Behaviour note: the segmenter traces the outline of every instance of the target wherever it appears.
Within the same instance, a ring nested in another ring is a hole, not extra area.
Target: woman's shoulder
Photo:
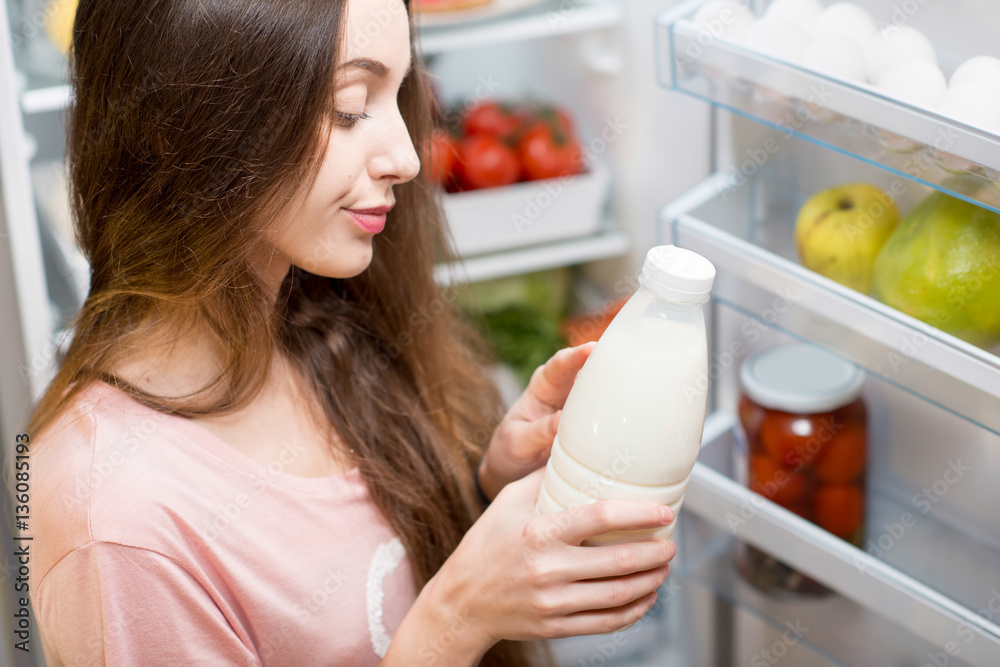
[[[140,434],[151,435],[156,431],[157,422],[169,417],[139,403],[123,392],[99,381],[93,381],[73,397],[39,433],[31,435],[31,465],[39,490],[66,493],[66,481],[73,480],[94,482],[106,467],[101,464],[105,459],[115,467],[125,461],[121,455],[123,448],[134,448]]]
[[[185,484],[197,483],[183,477],[185,462],[182,457],[184,436],[170,426],[170,420],[180,419],[143,405],[120,390],[100,381],[94,381],[69,401],[40,433],[32,436],[30,453],[32,521],[29,526],[39,550],[41,577],[66,554],[92,541],[105,541],[161,551],[163,546],[155,531],[164,521],[158,521],[157,512],[163,513]]]

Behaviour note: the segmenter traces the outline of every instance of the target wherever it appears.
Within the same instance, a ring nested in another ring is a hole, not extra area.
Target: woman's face
[[[316,274],[334,278],[348,278],[363,272],[372,259],[372,238],[384,228],[387,210],[394,205],[393,185],[412,180],[419,172],[420,162],[397,105],[397,93],[411,65],[408,16],[402,0],[348,0],[342,59],[336,73],[335,108],[329,120],[330,133],[317,179],[309,190],[298,195],[274,228],[268,231],[267,242],[273,252],[265,273],[275,292],[291,263]]]

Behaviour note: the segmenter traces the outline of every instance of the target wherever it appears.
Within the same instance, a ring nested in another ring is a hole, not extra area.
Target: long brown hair
[[[321,129],[333,106],[333,83],[347,0],[208,0],[80,0],[70,56],[74,102],[68,119],[67,148],[72,211],[79,243],[91,266],[91,291],[72,325],[73,337],[58,372],[36,406],[27,431],[38,434],[92,381],[107,380],[150,407],[184,417],[232,411],[247,404],[262,388],[275,350],[287,356],[318,398],[326,419],[350,450],[376,504],[408,549],[419,589],[437,571],[479,514],[471,473],[498,419],[501,401],[481,368],[483,344],[452,311],[453,296],[437,287],[431,270],[436,257],[448,244],[436,198],[424,176],[394,188],[397,203],[382,234],[375,237],[373,259],[366,271],[351,279],[329,279],[293,266],[283,282],[277,302],[264,289],[258,269],[264,229],[302,185],[314,181],[325,140]],[[112,375],[117,355],[195,320],[208,330],[226,360],[216,380],[192,395],[177,397],[152,395]],[[430,106],[414,34],[414,70],[403,83],[398,102],[415,145],[421,147],[431,128]],[[484,657],[483,665],[528,664],[528,645],[501,642]]]

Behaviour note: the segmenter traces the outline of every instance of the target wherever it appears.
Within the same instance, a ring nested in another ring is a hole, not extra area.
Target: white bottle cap
[[[712,263],[702,256],[689,250],[670,245],[652,247],[648,252],[639,277],[639,283],[668,300],[690,303],[705,303],[709,298],[711,289],[715,279],[716,271]]]

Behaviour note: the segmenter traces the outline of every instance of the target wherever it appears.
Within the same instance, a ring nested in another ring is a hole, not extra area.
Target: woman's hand
[[[540,517],[533,510],[544,473],[542,469],[506,486],[465,536],[455,551],[421,593],[428,607],[437,610],[453,628],[462,628],[463,641],[483,652],[500,639],[526,640],[612,632],[641,618],[655,602],[655,591],[664,581],[676,550],[672,542],[657,539],[609,546],[580,546],[585,539],[613,530],[635,530],[659,528],[675,519],[669,507],[653,503],[613,500],[600,501]]]
[[[552,442],[556,434],[561,410],[578,373],[597,343],[590,342],[576,347],[562,349],[535,370],[526,389],[508,411],[494,433],[480,469],[480,483],[487,496],[492,498],[507,484],[521,478],[545,464],[549,455]]]

